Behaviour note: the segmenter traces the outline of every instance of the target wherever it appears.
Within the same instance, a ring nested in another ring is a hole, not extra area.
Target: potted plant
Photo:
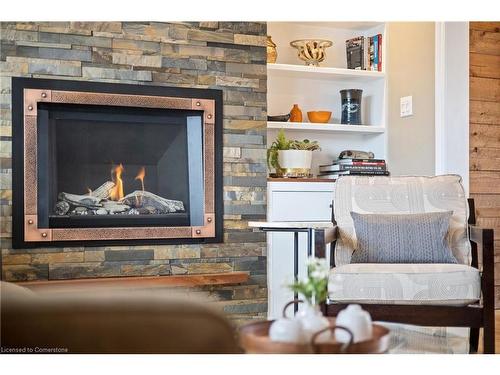
[[[301,141],[287,139],[283,129],[280,129],[276,139],[268,150],[267,155],[267,160],[269,168],[274,168],[279,176],[294,177],[306,177],[310,175],[310,172],[312,160],[312,151],[320,150],[318,142],[305,139]]]

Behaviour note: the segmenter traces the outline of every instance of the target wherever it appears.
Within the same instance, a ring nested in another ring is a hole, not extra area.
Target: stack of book
[[[364,159],[346,158],[344,159],[339,159],[328,165],[323,165],[319,166],[319,178],[330,179],[336,180],[340,175],[357,175],[380,176],[388,176],[389,172],[386,167],[386,163],[384,159]]]
[[[364,37],[362,36],[346,40],[347,69],[351,69],[377,71],[382,71],[382,34],[378,34],[371,37]]]

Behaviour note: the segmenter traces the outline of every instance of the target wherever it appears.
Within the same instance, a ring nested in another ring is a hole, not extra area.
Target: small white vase
[[[312,151],[304,150],[278,150],[278,160],[279,164],[282,169],[310,169],[312,161]]]
[[[274,321],[271,325],[269,331],[269,337],[271,341],[279,342],[298,343],[303,343],[303,330],[300,321],[293,319],[285,318],[281,318]]]
[[[295,318],[300,322],[302,326],[303,336],[304,343],[309,343],[313,335],[318,332],[330,326],[327,318],[325,318],[317,305],[306,304],[302,310],[298,312]],[[323,342],[328,341],[331,334],[328,330],[317,337],[316,342]]]
[[[368,340],[372,338],[372,320],[370,314],[362,309],[360,305],[352,304],[345,309],[339,312],[336,318],[335,325],[344,327],[350,330],[353,335],[353,343],[355,343]],[[335,331],[335,337],[338,342],[347,343],[351,336],[345,331],[339,329]]]

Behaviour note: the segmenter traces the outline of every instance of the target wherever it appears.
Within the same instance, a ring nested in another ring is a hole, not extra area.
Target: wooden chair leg
[[[477,353],[479,344],[479,338],[480,328],[470,328],[469,343],[470,347],[469,348],[469,353],[472,354]]]
[[[495,310],[494,279],[494,234],[492,229],[483,229],[483,266],[482,283],[483,305],[483,352],[486,354],[495,354]]]
[[[495,316],[493,307],[488,309],[485,309],[483,319],[484,324],[483,335],[483,350],[484,354],[495,354]]]

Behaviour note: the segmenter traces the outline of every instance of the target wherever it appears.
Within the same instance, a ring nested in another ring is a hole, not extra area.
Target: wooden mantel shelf
[[[99,278],[80,279],[64,280],[34,281],[17,282],[16,284],[38,292],[65,292],[79,290],[86,290],[96,288],[128,289],[135,288],[141,288],[186,287],[194,286],[217,285],[236,284],[248,281],[249,277],[249,272],[231,272],[227,273],[188,275],[156,276],[140,277],[121,277]]]

